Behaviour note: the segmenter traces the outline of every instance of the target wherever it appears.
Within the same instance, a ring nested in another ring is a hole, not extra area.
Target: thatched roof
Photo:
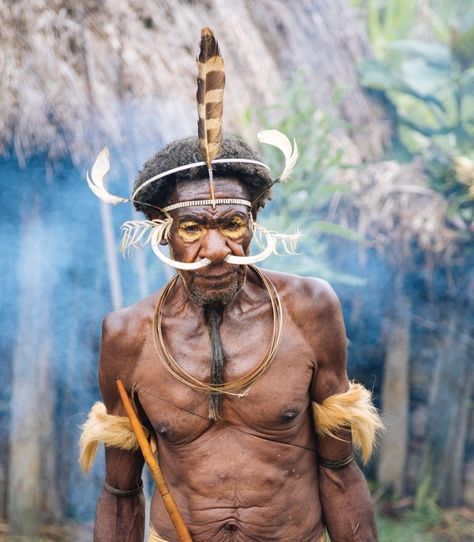
[[[348,93],[335,110],[338,117],[358,127],[351,136],[357,143],[361,158],[377,158],[389,131],[383,122],[384,113],[377,105],[369,101],[356,82],[355,63],[369,54],[368,40],[345,0],[294,0],[224,1],[216,0],[97,1],[47,0],[0,0],[0,47],[2,51],[0,91],[0,153],[13,149],[20,161],[32,153],[46,152],[51,159],[69,154],[76,161],[92,157],[101,144],[129,145],[134,132],[160,144],[195,130],[195,62],[201,26],[208,25],[214,29],[226,62],[227,78],[225,121],[228,129],[236,129],[239,118],[248,106],[258,107],[275,103],[285,80],[303,66],[307,68],[309,84],[318,103],[329,108],[336,88],[341,85]]]
[[[448,202],[441,194],[430,188],[427,176],[420,161],[404,164],[393,161],[383,161],[372,164],[366,164],[357,169],[344,171],[336,181],[349,183],[351,190],[336,197],[332,203],[332,218],[345,226],[355,228],[365,241],[365,246],[374,248],[393,264],[407,271],[418,265],[417,256],[420,252],[427,256],[426,268],[428,272],[440,261],[448,262],[460,253],[458,242],[462,231],[467,232],[467,226],[459,219],[450,215]]]
[[[0,153],[14,152],[20,162],[30,155],[44,151],[51,160],[68,155],[76,162],[90,162],[103,143],[124,150],[133,177],[139,164],[155,150],[170,140],[195,132],[195,62],[201,27],[208,24],[215,31],[226,63],[227,80],[224,119],[226,129],[246,132],[240,118],[248,107],[257,108],[277,102],[284,85],[300,68],[305,69],[308,87],[318,104],[345,122],[334,144],[342,145],[350,163],[357,164],[380,159],[390,131],[384,111],[366,96],[358,84],[355,68],[358,61],[371,55],[363,27],[345,0],[261,0],[257,2],[210,0],[100,1],[44,0],[0,0],[0,73]],[[440,196],[428,189],[423,172],[393,163],[375,164],[348,175],[354,193],[335,203],[338,219],[358,228],[364,236],[382,250],[398,235],[402,252],[416,239],[418,246],[430,254],[449,254],[453,232],[446,224],[446,204]],[[337,104],[333,103],[334,94],[342,86],[346,96]]]

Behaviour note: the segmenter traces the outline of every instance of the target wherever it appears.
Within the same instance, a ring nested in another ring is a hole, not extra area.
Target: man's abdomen
[[[171,491],[193,537],[193,542],[237,542],[264,541],[287,542],[320,540],[323,533],[322,516],[318,488],[316,455],[312,448],[275,440],[266,436],[229,430],[217,435],[208,435],[180,450],[162,449],[160,459]],[[159,495],[155,495],[152,504],[151,520],[157,531],[167,540],[174,541],[176,537]]]

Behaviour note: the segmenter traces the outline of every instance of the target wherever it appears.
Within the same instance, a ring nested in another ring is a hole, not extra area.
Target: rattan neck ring
[[[254,266],[250,266],[259,276],[268,292],[271,304],[273,317],[272,336],[270,345],[263,359],[250,371],[240,378],[218,385],[214,385],[198,380],[182,368],[169,352],[164,342],[162,326],[163,309],[169,295],[179,278],[178,274],[167,284],[159,298],[155,307],[153,327],[153,335],[155,347],[166,369],[179,381],[193,389],[211,394],[222,394],[241,397],[245,395],[256,381],[268,368],[275,357],[281,341],[283,321],[281,302],[277,290],[271,281],[266,277],[264,273]]]

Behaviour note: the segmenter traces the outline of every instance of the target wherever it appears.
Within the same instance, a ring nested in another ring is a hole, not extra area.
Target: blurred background
[[[259,218],[265,226],[288,232],[300,225],[306,234],[298,257],[273,257],[266,267],[327,279],[341,297],[349,341],[349,376],[370,388],[389,428],[366,472],[377,507],[381,542],[474,541],[474,472],[473,359],[474,333],[474,7],[471,1],[459,0],[153,0],[138,1],[0,0],[0,300],[0,540],[90,540],[95,503],[104,476],[102,455],[87,478],[78,467],[78,430],[94,400],[98,400],[97,365],[101,320],[107,312],[129,304],[161,287],[171,276],[147,249],[125,260],[117,252],[120,223],[136,216],[127,205],[111,208],[100,203],[88,190],[84,176],[103,144],[111,148],[110,192],[126,196],[142,163],[167,142],[196,132],[195,65],[201,26],[214,29],[226,64],[225,128],[255,144],[258,129],[278,128],[297,140],[302,155],[291,181],[276,188],[274,198]],[[278,154],[264,155],[277,172],[281,166]]]

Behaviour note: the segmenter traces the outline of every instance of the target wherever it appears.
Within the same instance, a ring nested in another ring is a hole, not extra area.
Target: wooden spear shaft
[[[116,377],[116,383],[119,394],[127,414],[132,428],[136,436],[144,458],[150,469],[152,476],[161,495],[166,509],[175,527],[180,542],[192,542],[192,539],[174,500],[170,493],[167,484],[160,467],[153,453],[150,445],[140,422],[130,399],[120,378]]]

